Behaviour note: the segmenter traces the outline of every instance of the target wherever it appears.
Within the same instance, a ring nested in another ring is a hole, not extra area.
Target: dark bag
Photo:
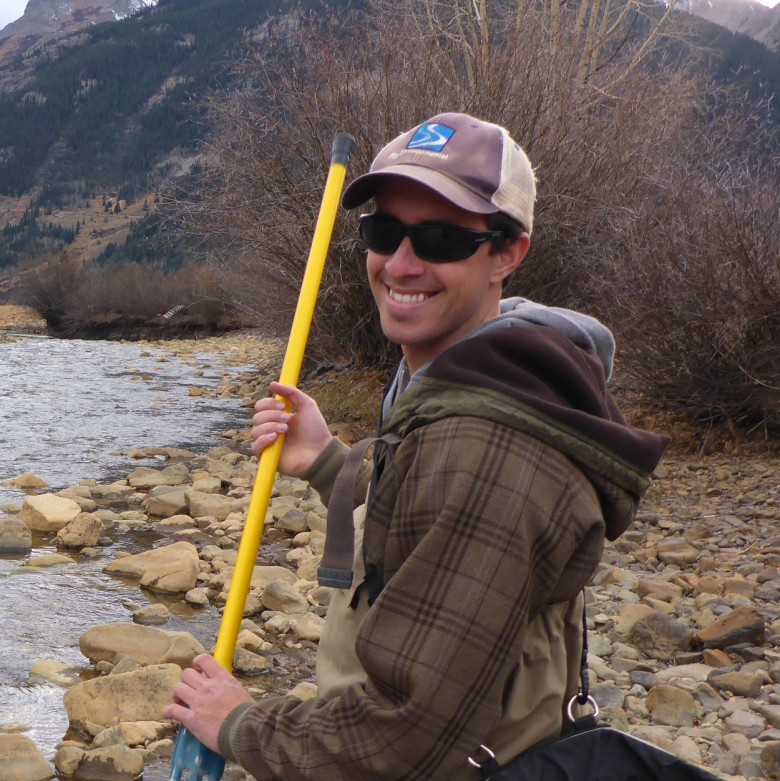
[[[651,744],[608,726],[598,726],[593,715],[574,720],[572,733],[536,744],[503,765],[499,765],[494,756],[481,763],[469,759],[470,763],[481,770],[483,781],[719,781],[716,776],[677,757]]]

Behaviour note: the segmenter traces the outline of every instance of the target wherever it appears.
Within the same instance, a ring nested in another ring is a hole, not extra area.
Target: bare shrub
[[[20,303],[32,307],[46,322],[48,327],[54,331],[61,331],[66,314],[68,302],[77,297],[83,276],[83,271],[79,263],[66,252],[57,258],[47,261],[21,275],[18,297]]]
[[[663,404],[689,407],[703,417],[729,421],[744,428],[762,426],[767,433],[780,431],[780,196],[773,176],[761,181],[741,170],[718,181],[680,181],[678,190],[667,190],[655,211],[655,219],[629,238],[621,265],[613,269],[612,284],[600,307],[621,338],[622,374],[638,388]]]

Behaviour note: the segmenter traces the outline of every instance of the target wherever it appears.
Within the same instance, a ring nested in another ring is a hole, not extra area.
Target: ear
[[[518,268],[525,258],[530,247],[530,238],[528,234],[523,232],[518,238],[511,242],[507,242],[500,252],[496,253],[493,257],[493,281],[500,284],[513,272]]]

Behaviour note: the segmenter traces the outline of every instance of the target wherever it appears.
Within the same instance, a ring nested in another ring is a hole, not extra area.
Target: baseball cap
[[[445,113],[437,115],[397,137],[383,148],[373,161],[370,172],[357,178],[346,188],[342,200],[343,208],[352,209],[363,204],[375,195],[381,181],[390,176],[407,178],[429,187],[447,200],[468,211],[483,214],[502,212],[518,221],[530,235],[533,225],[533,212],[536,193],[535,176],[530,162],[524,151],[510,136],[505,128],[462,113]]]

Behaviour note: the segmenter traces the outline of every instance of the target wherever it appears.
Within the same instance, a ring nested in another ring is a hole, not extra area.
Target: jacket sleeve
[[[462,779],[464,764],[500,716],[502,693],[520,656],[527,623],[547,603],[575,597],[588,580],[598,560],[603,539],[603,522],[595,492],[578,469],[551,447],[501,425],[474,418],[447,418],[408,434],[384,472],[366,518],[367,556],[379,544],[385,564],[385,587],[360,628],[356,649],[369,679],[330,700],[283,697],[262,701],[225,722],[219,744],[258,779],[353,781],[403,779]]]

